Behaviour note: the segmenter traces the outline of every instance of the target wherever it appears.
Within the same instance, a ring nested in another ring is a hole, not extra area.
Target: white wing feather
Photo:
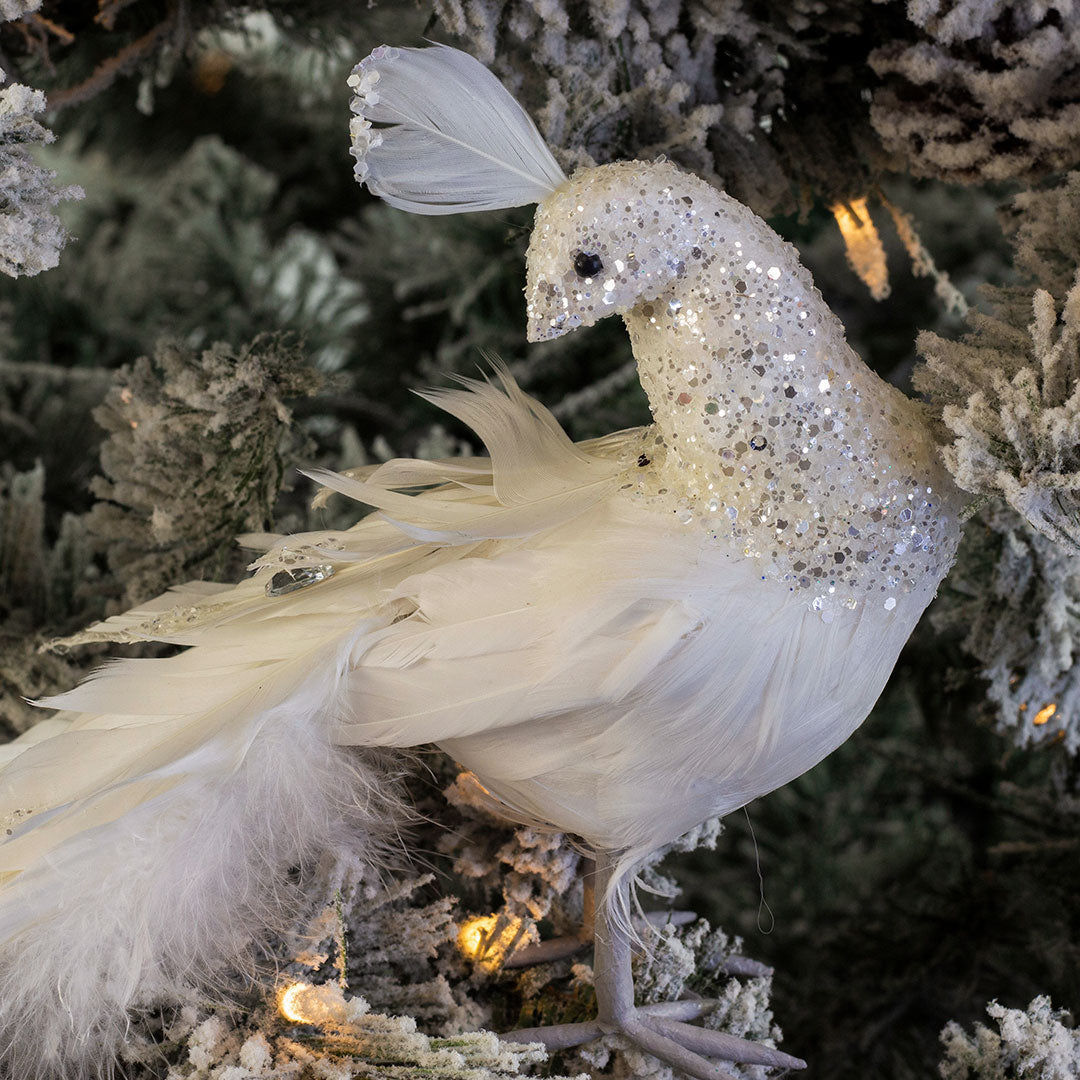
[[[355,91],[350,132],[357,180],[395,207],[415,213],[433,215],[512,207],[541,201],[566,179],[527,113],[487,68],[468,54],[442,45],[423,49],[379,47],[357,65],[348,81]]]
[[[605,499],[622,467],[612,441],[595,460],[552,433],[546,411],[523,395],[506,375],[502,389],[457,390],[444,400],[469,413],[461,399],[478,391],[497,461],[477,458],[458,468],[405,462],[371,471],[362,481],[327,473],[337,488],[408,520],[405,529],[375,513],[350,530],[281,537],[255,563],[255,576],[233,587],[193,582],[79,634],[77,640],[163,641],[190,647],[172,658],[114,661],[75,689],[39,703],[66,711],[35,728],[0,753],[0,1074],[73,1080],[104,1072],[126,1028],[128,1009],[170,998],[186,980],[214,981],[223,963],[238,962],[252,937],[281,922],[289,871],[330,847],[371,844],[372,831],[398,808],[379,799],[388,785],[343,743],[342,717],[354,715],[352,672],[395,623],[413,628],[409,580],[446,574],[445,568],[480,552],[519,548],[526,537],[550,531]],[[277,571],[329,564],[334,574],[314,587],[269,597],[264,587]],[[383,648],[401,680],[409,659],[431,651],[427,642],[402,639]],[[514,432],[535,449],[535,484],[511,445]],[[514,506],[499,502],[494,475],[513,477]],[[410,497],[392,489],[417,483],[441,485]],[[527,626],[511,628],[527,652]],[[472,620],[468,604],[459,614],[466,628]],[[434,727],[419,741],[439,738]]]

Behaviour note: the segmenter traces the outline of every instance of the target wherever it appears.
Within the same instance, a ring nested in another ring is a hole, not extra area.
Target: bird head
[[[576,327],[590,325],[606,315],[625,312],[641,302],[655,299],[670,283],[686,273],[688,264],[702,253],[694,247],[704,224],[698,220],[692,178],[669,162],[628,161],[580,169],[539,204],[527,256],[528,339],[533,342],[555,338]]]
[[[528,253],[527,292],[529,341],[545,340],[656,298],[702,256],[699,245],[707,227],[698,210],[703,182],[664,160],[618,162],[580,169],[567,179],[524,110],[486,67],[464,52],[441,46],[422,49],[380,47],[358,64],[349,79],[353,88],[351,138],[357,178],[389,204],[414,213],[431,215],[539,204]]]

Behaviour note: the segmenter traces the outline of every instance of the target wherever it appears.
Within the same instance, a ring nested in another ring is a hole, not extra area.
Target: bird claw
[[[542,1043],[549,1052],[561,1051],[593,1041],[607,1034],[621,1036],[642,1050],[700,1080],[732,1080],[732,1075],[709,1058],[740,1064],[755,1064],[784,1069],[803,1069],[807,1064],[800,1059],[761,1044],[687,1023],[711,1011],[718,1003],[708,1000],[684,1000],[637,1007],[619,1023],[595,1021],[516,1030],[500,1035],[504,1041]]]
[[[740,1038],[723,1032],[697,1026],[661,1015],[644,1015],[641,1021],[660,1036],[693,1055],[703,1058],[715,1058],[739,1064],[755,1064],[776,1068],[797,1070],[806,1068],[806,1061],[757,1042]],[[718,1075],[714,1070],[710,1075]]]
[[[695,998],[635,1007],[631,964],[632,944],[628,934],[617,921],[612,921],[607,907],[596,911],[593,967],[598,1016],[595,1021],[516,1030],[500,1036],[504,1041],[541,1044],[550,1052],[559,1052],[594,1041],[606,1035],[616,1035],[697,1080],[733,1080],[732,1074],[716,1061],[788,1069],[801,1069],[807,1066],[802,1060],[761,1044],[688,1023],[713,1011],[719,1003],[714,1000]],[[614,863],[607,853],[598,853],[595,880],[586,891],[587,902],[593,892],[602,896],[612,879]],[[764,974],[769,969],[741,957],[728,957],[724,969],[741,969],[741,973]],[[627,895],[625,883],[616,883],[616,889]],[[584,935],[560,940],[580,943]]]

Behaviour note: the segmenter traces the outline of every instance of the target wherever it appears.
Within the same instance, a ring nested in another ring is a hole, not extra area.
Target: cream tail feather
[[[502,388],[485,383],[435,396],[446,409],[468,417],[486,437],[493,458],[451,463],[395,461],[359,477],[320,473],[322,481],[382,510],[347,531],[274,538],[251,578],[233,587],[193,583],[80,635],[81,640],[161,641],[189,647],[172,658],[116,661],[71,691],[38,703],[65,711],[4,749],[0,771],[0,812],[8,833],[0,847],[0,1058],[12,1075],[77,1077],[107,1070],[132,1008],[170,999],[185,982],[211,982],[289,908],[288,871],[333,846],[374,844],[393,809],[372,796],[386,781],[341,743],[412,744],[440,739],[438,722],[401,732],[374,723],[358,738],[366,704],[353,699],[356,670],[394,627],[424,621],[402,582],[445,579],[455,563],[486,561],[587,511],[611,493],[621,466],[608,441],[602,456],[575,447],[543,407],[529,400],[505,374]],[[268,596],[268,582],[305,580],[303,570],[315,586]],[[439,485],[412,497],[394,487]],[[460,611],[466,637],[471,608]],[[398,681],[413,677],[404,664]]]

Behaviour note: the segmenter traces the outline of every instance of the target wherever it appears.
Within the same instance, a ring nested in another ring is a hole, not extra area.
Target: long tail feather
[[[245,538],[270,548],[253,563],[254,576],[232,587],[192,582],[75,636],[75,641],[162,641],[189,648],[169,658],[115,661],[69,692],[37,703],[63,710],[0,751],[0,1074],[26,1080],[74,1080],[107,1074],[133,1009],[175,1000],[185,987],[211,984],[243,965],[251,943],[282,923],[299,896],[289,870],[311,864],[322,851],[349,849],[372,858],[382,829],[395,836],[403,813],[376,746],[401,745],[372,726],[361,740],[346,723],[374,708],[373,700],[357,699],[353,676],[359,659],[415,609],[401,583],[438,572],[477,552],[551,530],[607,497],[625,466],[620,440],[597,444],[597,453],[571,445],[548,414],[501,372],[501,388],[487,382],[441,396],[440,403],[474,422],[489,441],[492,457],[453,463],[398,462],[351,477],[326,472],[318,478],[358,500],[383,509],[347,531]],[[275,589],[275,581],[307,568],[316,587]],[[429,724],[412,742],[437,738]],[[395,489],[418,486],[426,489],[410,496]]]
[[[108,786],[14,827],[11,843],[1,848],[0,876],[7,880],[0,909],[0,1073],[21,1078],[78,1078],[106,1074],[129,1025],[129,1009],[174,1002],[186,991],[227,980],[249,965],[251,940],[283,926],[303,895],[288,873],[295,867],[310,867],[323,850],[351,848],[370,859],[385,827],[390,798],[372,808],[370,793],[386,791],[386,778],[361,757],[331,745],[315,712],[311,686],[302,686],[289,699],[249,720],[242,731],[228,733],[147,774]],[[37,744],[14,763],[33,771]]]

